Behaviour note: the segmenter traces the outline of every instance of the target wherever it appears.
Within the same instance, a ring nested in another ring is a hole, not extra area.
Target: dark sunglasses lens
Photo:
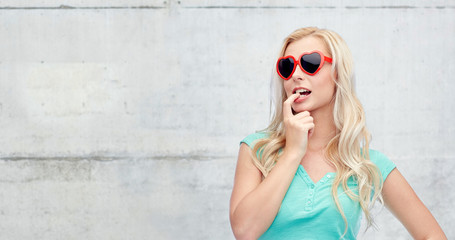
[[[321,55],[318,53],[313,53],[311,54],[303,55],[300,61],[300,63],[303,69],[309,73],[315,73],[319,67],[319,66],[321,62]]]
[[[281,59],[278,64],[278,68],[279,72],[280,73],[282,77],[286,78],[290,77],[294,68],[294,64],[295,64],[293,59],[291,58],[287,58],[285,59]]]

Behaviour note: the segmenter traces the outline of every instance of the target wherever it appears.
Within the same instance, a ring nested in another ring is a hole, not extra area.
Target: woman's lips
[[[311,93],[310,93],[306,95],[301,95],[293,101],[296,103],[299,103],[304,101],[305,100],[309,97]]]
[[[302,94],[306,94],[311,93],[311,90],[301,87],[298,87],[293,89],[293,94],[297,93]]]
[[[300,95],[297,99],[294,100],[294,102],[298,103],[303,101],[308,98],[311,93],[311,91],[307,89],[303,88],[295,88],[293,91],[294,94],[296,94],[296,93]]]

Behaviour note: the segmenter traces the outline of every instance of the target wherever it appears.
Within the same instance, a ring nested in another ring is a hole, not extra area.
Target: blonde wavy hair
[[[336,167],[336,175],[332,188],[332,195],[336,205],[345,223],[345,235],[347,231],[347,220],[339,201],[337,188],[341,185],[346,194],[352,199],[359,202],[367,221],[367,229],[374,224],[370,211],[377,199],[382,203],[382,178],[376,165],[369,160],[369,148],[370,134],[366,127],[364,110],[354,91],[353,63],[351,53],[345,42],[339,35],[332,31],[313,27],[299,29],[290,34],[284,41],[280,54],[283,57],[289,44],[308,36],[316,37],[324,43],[333,60],[331,71],[332,78],[336,85],[336,90],[334,96],[333,116],[336,127],[336,134],[324,149],[325,158]],[[275,71],[272,80],[272,88],[274,92],[271,103],[272,110],[271,114],[272,118],[269,126],[264,131],[270,134],[267,138],[261,139],[256,143],[252,152],[261,154],[252,154],[254,165],[262,172],[264,179],[279,159],[280,153],[286,142],[283,121],[282,103],[287,99],[282,80]],[[358,194],[354,193],[347,185],[348,179],[352,177],[358,182]]]

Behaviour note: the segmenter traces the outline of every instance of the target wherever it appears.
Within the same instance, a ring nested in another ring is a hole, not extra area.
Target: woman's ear
[[[337,83],[338,79],[338,75],[336,70],[333,70],[332,75],[333,78]]]

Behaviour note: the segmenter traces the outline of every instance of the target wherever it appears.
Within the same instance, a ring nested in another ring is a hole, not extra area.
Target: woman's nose
[[[296,66],[296,68],[291,78],[295,81],[299,80],[303,80],[305,77],[305,73],[301,70],[300,66]]]

